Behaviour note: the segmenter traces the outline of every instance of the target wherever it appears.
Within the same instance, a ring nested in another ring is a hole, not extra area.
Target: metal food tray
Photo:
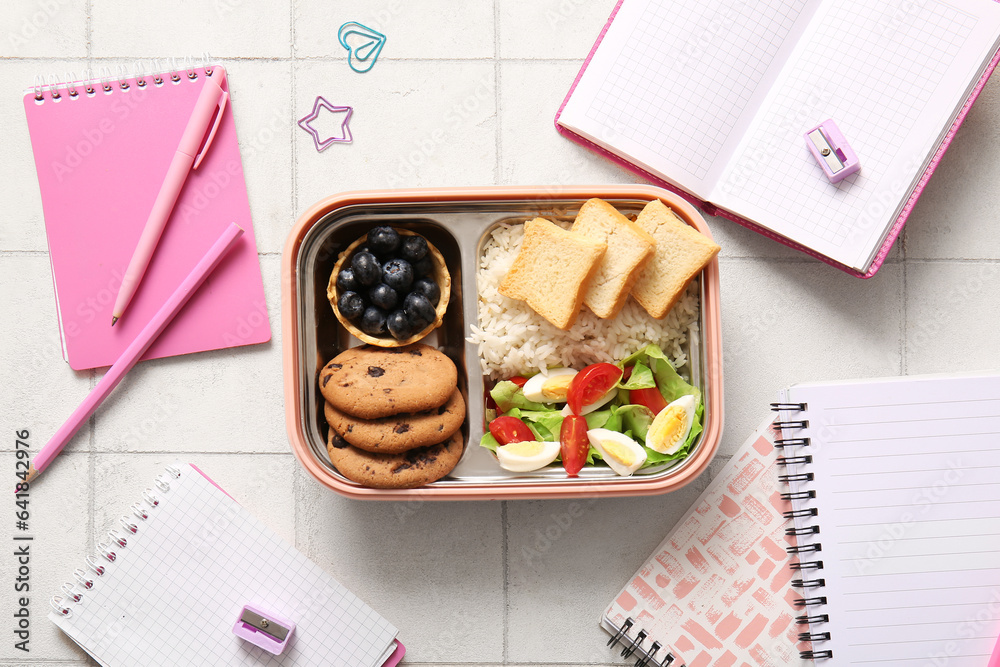
[[[397,498],[415,494],[423,498],[464,499],[639,495],[671,491],[694,479],[714,456],[722,431],[722,389],[717,260],[713,260],[698,278],[700,299],[698,335],[688,337],[688,365],[681,369],[704,394],[704,430],[689,455],[681,460],[643,469],[631,477],[621,477],[605,466],[584,467],[577,479],[567,478],[561,468],[555,465],[529,474],[504,471],[490,452],[478,445],[485,430],[486,379],[481,374],[477,345],[466,342],[470,326],[478,322],[477,271],[482,250],[493,229],[504,223],[520,223],[537,216],[571,223],[583,202],[592,197],[602,197],[626,215],[636,215],[649,200],[659,197],[686,221],[707,234],[709,229],[695,209],[674,194],[652,186],[596,186],[565,188],[501,188],[392,191],[347,193],[321,201],[302,216],[290,235],[283,257],[283,334],[287,426],[294,453],[307,470],[322,483],[345,495],[364,498]],[[337,320],[325,294],[338,254],[373,227],[388,224],[423,234],[443,254],[452,278],[451,302],[441,325],[421,342],[439,348],[455,362],[467,407],[467,418],[461,429],[466,447],[461,461],[448,477],[418,489],[402,490],[367,489],[344,478],[329,461],[326,448],[327,427],[317,380],[321,367],[344,349],[360,344]]]

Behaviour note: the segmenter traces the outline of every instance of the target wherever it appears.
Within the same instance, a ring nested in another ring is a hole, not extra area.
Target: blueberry
[[[415,276],[419,278],[430,276],[433,272],[434,266],[429,255],[413,263],[413,271]]]
[[[375,336],[379,336],[384,334],[386,330],[386,313],[381,309],[374,306],[369,306],[364,312],[360,325],[361,330],[370,335]]]
[[[358,293],[351,291],[345,291],[340,296],[338,300],[338,308],[342,316],[350,320],[355,320],[362,315],[365,309],[365,304],[363,299]]]
[[[384,226],[372,228],[368,233],[367,237],[369,249],[376,255],[384,256],[389,255],[398,249],[400,242],[400,236],[393,227]]]
[[[420,278],[413,283],[412,292],[422,294],[430,301],[431,305],[436,307],[439,302],[441,294],[439,286],[433,280],[426,278]]]
[[[403,340],[408,338],[413,335],[414,331],[404,310],[395,310],[387,317],[387,327],[391,335],[398,340]]]
[[[353,256],[351,264],[356,279],[361,285],[368,286],[373,286],[379,282],[381,277],[381,267],[375,256],[369,252],[361,252]]]
[[[403,239],[400,251],[400,256],[405,259],[411,262],[415,262],[425,257],[428,252],[428,248],[426,240],[421,236],[408,236]]]
[[[408,310],[404,309],[404,313],[406,317],[409,328],[414,333],[422,331],[432,322],[420,316],[412,309]]]
[[[382,281],[386,284],[400,293],[405,293],[409,291],[413,281],[414,273],[412,266],[405,259],[391,259],[385,263],[382,273]]]
[[[374,305],[386,311],[390,311],[394,309],[398,302],[398,294],[393,288],[384,283],[380,283],[369,290],[369,301]]]
[[[404,303],[404,309],[410,317],[415,316],[429,324],[436,319],[436,312],[434,307],[424,294],[412,292],[406,296]]]
[[[353,269],[347,268],[339,272],[336,283],[337,289],[340,293],[351,291],[356,292],[359,290],[360,286],[355,276]]]

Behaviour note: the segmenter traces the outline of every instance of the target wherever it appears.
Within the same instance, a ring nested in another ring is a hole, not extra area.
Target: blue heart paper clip
[[[338,29],[338,38],[340,43],[348,52],[348,59],[351,69],[359,73],[366,73],[373,67],[387,39],[385,35],[356,22],[347,22]],[[352,34],[359,35],[369,40],[355,48],[347,43],[347,37]],[[363,68],[356,67],[355,60],[359,63],[368,65]]]
[[[312,112],[298,121],[298,125],[312,136],[317,151],[321,152],[334,143],[351,143],[353,139],[349,126],[349,122],[353,113],[352,106],[336,106],[331,104],[319,95],[315,100]],[[318,131],[310,124],[318,118],[320,110],[324,108],[332,112],[347,112],[342,122],[342,137],[333,136],[321,141]]]

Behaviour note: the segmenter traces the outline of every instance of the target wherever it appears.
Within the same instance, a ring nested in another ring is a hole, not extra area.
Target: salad
[[[686,457],[701,431],[704,408],[700,390],[682,379],[659,347],[651,344],[615,364],[605,363],[593,364],[579,371],[571,369],[553,369],[530,378],[516,377],[497,383],[489,393],[497,408],[492,415],[488,410],[489,428],[479,443],[496,454],[501,467],[516,472],[527,472],[539,469],[559,460],[569,477],[575,477],[585,465],[606,464],[619,475],[629,476],[639,469]]]

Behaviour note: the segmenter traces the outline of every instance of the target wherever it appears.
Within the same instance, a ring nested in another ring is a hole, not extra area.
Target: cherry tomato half
[[[502,445],[506,445],[515,442],[533,441],[536,440],[534,434],[526,424],[518,418],[511,416],[500,416],[491,421],[489,425],[490,432],[497,441]]]
[[[527,383],[528,379],[524,377],[520,376],[514,376],[508,380],[513,383],[521,389]]]
[[[570,415],[563,419],[560,434],[560,441],[562,464],[569,477],[576,477],[585,464],[589,448],[589,439],[587,435],[587,423],[585,418],[577,415]]]
[[[634,389],[629,391],[629,403],[634,404],[643,405],[652,411],[654,415],[658,414],[663,408],[667,406],[667,403],[657,388]]]
[[[625,366],[621,380],[623,382],[627,382],[631,376],[632,372],[633,372],[634,366]]]
[[[598,363],[586,367],[577,374],[571,381],[567,395],[567,403],[574,415],[579,415],[583,407],[597,401],[619,382],[623,374],[623,370],[610,363]]]

